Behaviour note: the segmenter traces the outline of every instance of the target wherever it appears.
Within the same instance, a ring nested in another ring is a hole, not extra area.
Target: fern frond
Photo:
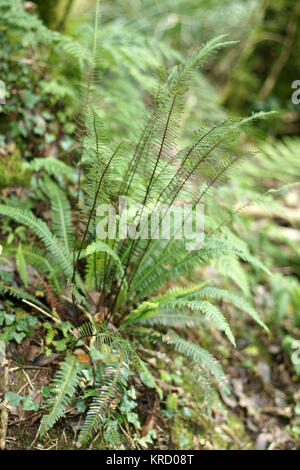
[[[20,300],[24,299],[36,304],[42,308],[46,310],[48,310],[46,306],[35,297],[22,289],[19,288],[14,286],[9,286],[1,282],[0,283],[0,293],[7,294]]]
[[[195,299],[196,298],[201,299],[205,298],[207,299],[223,301],[227,301],[239,309],[247,313],[257,323],[269,333],[269,329],[256,311],[250,304],[249,302],[239,295],[224,289],[222,289],[215,287],[206,287],[197,293],[192,294],[187,296],[191,299]]]
[[[28,278],[27,273],[26,264],[22,247],[22,246],[21,242],[18,246],[16,257],[16,265],[21,279],[25,287],[28,288]]]
[[[122,275],[124,274],[124,269],[121,261],[119,257],[115,251],[107,244],[100,240],[98,240],[94,242],[87,246],[85,254],[88,256],[98,252],[104,252],[106,253],[116,261],[117,266],[119,270]]]
[[[139,371],[141,371],[143,375],[146,379],[150,387],[155,389],[161,397],[162,391],[157,385],[154,378],[148,368],[145,362],[140,358],[132,344],[121,335],[119,331],[111,332],[104,323],[98,324],[94,322],[85,322],[80,328],[80,333],[81,337],[92,336],[96,336],[96,343],[99,349],[101,349],[103,343],[109,346],[111,350],[119,355],[123,362],[129,363],[133,363]]]
[[[190,309],[193,311],[201,311],[210,318],[215,326],[219,329],[223,331],[234,346],[235,346],[235,342],[233,334],[229,325],[225,317],[218,308],[207,301],[196,301],[183,299],[179,299],[168,302],[163,302],[159,305],[163,308],[167,308],[168,309],[185,307]]]
[[[23,211],[17,208],[10,207],[0,204],[0,214],[11,218],[32,230],[41,240],[44,244],[47,250],[52,254],[55,259],[57,263],[64,272],[69,280],[72,276],[72,265],[70,259],[58,242],[57,238],[51,233],[48,227],[45,222],[33,215],[33,213],[29,211],[25,210]]]
[[[72,222],[71,209],[70,204],[64,192],[52,181],[48,178],[44,178],[44,189],[50,202],[51,207],[52,223],[52,227],[53,231],[57,238],[57,239],[61,241],[67,254],[70,254],[73,244],[73,233]]]
[[[176,310],[163,309],[147,318],[145,318],[139,321],[143,324],[154,326],[155,325],[161,325],[167,327],[176,327],[181,328],[199,326],[204,324],[205,320],[203,315],[199,315],[195,314],[191,315],[189,311],[184,309]]]
[[[101,367],[101,372],[98,367],[94,385],[97,392],[97,396],[93,398],[93,400],[90,406],[84,423],[80,432],[78,440],[80,444],[82,444],[92,437],[93,432],[99,431],[105,419],[110,403],[112,399],[120,398],[121,394],[127,383],[126,376],[122,368],[126,366],[122,363],[117,363],[112,362],[106,363]]]
[[[142,322],[147,320],[150,318],[160,314],[161,310],[167,310],[172,313],[176,309],[189,309],[193,311],[200,311],[209,317],[217,328],[223,331],[234,346],[235,346],[235,342],[233,334],[229,325],[226,319],[219,309],[208,301],[190,300],[186,298],[181,298],[170,300],[165,300],[163,299],[158,303],[154,297],[153,301],[145,301],[136,309],[131,312],[126,318],[123,323],[124,326],[132,325],[137,322]],[[193,316],[191,316],[189,321],[193,321]],[[165,297],[169,297],[167,293]]]
[[[24,169],[30,169],[35,172],[38,172],[44,169],[46,173],[51,176],[62,175],[71,178],[74,176],[74,169],[62,161],[54,157],[47,157],[45,158],[36,158],[29,162],[24,162],[23,165]]]
[[[219,386],[225,393],[229,393],[226,377],[221,367],[215,358],[206,350],[195,344],[196,343],[189,342],[179,336],[172,333],[168,333],[161,338],[165,343],[170,344],[175,348],[175,350],[187,357],[191,360],[197,364],[200,364],[208,370],[212,374],[213,374]]]
[[[63,415],[75,394],[80,381],[82,366],[76,357],[69,355],[61,364],[60,368],[53,382],[53,389],[50,397],[47,401],[47,405],[51,410],[49,414],[43,416],[41,423],[40,433],[41,437],[50,429],[54,426],[54,425]]]

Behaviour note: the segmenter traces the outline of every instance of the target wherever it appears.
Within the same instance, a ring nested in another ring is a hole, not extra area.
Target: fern
[[[17,250],[16,260],[16,264],[22,281],[26,288],[28,288],[28,278],[27,273],[25,260],[23,251],[22,246],[20,243]]]
[[[217,382],[221,389],[229,395],[229,392],[227,384],[227,380],[222,369],[219,364],[216,360],[208,351],[193,343],[189,342],[175,334],[169,333],[162,337],[163,341],[168,344],[172,344],[176,350],[190,359],[195,363],[199,363],[210,371],[214,375]]]
[[[111,249],[109,245],[105,243],[100,240],[97,240],[89,245],[86,249],[86,256],[91,255],[98,252],[104,252],[106,253],[114,259],[121,274],[122,276],[124,273],[124,269],[120,259],[114,250]]]
[[[52,428],[57,421],[62,417],[75,394],[80,381],[81,372],[82,366],[75,356],[69,355],[61,364],[60,369],[57,373],[52,385],[53,385],[53,389],[51,393],[52,396],[47,400],[47,406],[51,409],[50,413],[43,416],[40,431],[40,435],[43,436],[48,430]]]
[[[249,316],[263,328],[269,333],[269,329],[263,321],[260,316],[256,311],[249,303],[248,301],[244,299],[240,296],[234,293],[227,290],[213,287],[206,287],[196,295],[199,298],[209,298],[213,300],[224,300],[229,302],[241,310],[249,314]],[[193,295],[190,296],[193,297]]]
[[[79,444],[81,445],[87,441],[95,431],[98,431],[103,426],[109,405],[112,399],[120,399],[127,382],[127,374],[124,373],[124,368],[128,368],[128,363],[134,364],[141,372],[150,386],[156,388],[159,393],[162,391],[157,387],[153,378],[146,365],[140,358],[129,342],[122,337],[118,332],[110,332],[104,324],[99,325],[95,323],[87,322],[80,329],[80,338],[88,336],[95,336],[97,348],[101,350],[103,344],[107,345],[113,355],[119,356],[119,362],[106,362],[97,368],[94,386],[97,392],[96,396],[93,400],[89,408],[86,419],[79,436]]]
[[[80,432],[78,440],[80,444],[85,443],[95,431],[97,432],[103,425],[111,400],[121,396],[123,390],[126,386],[126,379],[122,367],[127,367],[121,363],[110,363],[106,362],[102,371],[98,370],[96,374],[95,384],[94,384],[97,395],[93,400],[90,406],[83,426]]]
[[[73,247],[73,229],[72,224],[71,209],[70,204],[66,196],[62,190],[52,181],[48,178],[45,178],[44,183],[44,190],[49,198],[51,206],[52,212],[52,225],[53,231],[56,236],[62,243],[65,250],[67,254],[70,254]]]
[[[155,325],[161,325],[167,327],[175,327],[180,328],[200,326],[204,324],[205,320],[203,315],[199,315],[195,314],[191,315],[189,311],[186,311],[182,309],[176,310],[163,309],[158,312],[152,315],[139,321],[143,324],[154,326]]]
[[[207,301],[198,301],[179,299],[181,300],[168,302],[162,304],[162,308],[179,308],[186,307],[194,311],[201,311],[212,320],[213,323],[218,329],[223,330],[233,345],[235,346],[235,341],[232,332],[228,323],[224,316],[217,307],[213,305]]]
[[[11,296],[21,300],[25,299],[36,304],[44,309],[48,310],[44,305],[44,304],[39,301],[36,297],[28,293],[22,289],[14,286],[10,286],[5,284],[2,282],[0,282],[0,293],[7,294],[11,295]]]
[[[0,214],[7,216],[13,219],[21,224],[26,226],[33,231],[41,240],[44,244],[47,249],[54,257],[58,265],[63,270],[67,277],[67,278],[71,278],[72,274],[72,266],[67,254],[65,252],[60,246],[58,242],[56,237],[51,233],[45,222],[44,222],[36,217],[29,211],[23,211],[16,208],[0,205]]]
[[[23,165],[24,169],[30,169],[35,172],[39,172],[43,169],[49,175],[55,175],[53,176],[61,175],[70,178],[74,175],[74,169],[62,161],[56,158],[52,157],[48,157],[44,158],[36,158],[29,162],[24,162]]]
[[[97,432],[105,433],[112,398],[119,400],[127,386],[127,369],[132,368],[139,373],[142,382],[164,397],[142,355],[147,341],[168,345],[194,365],[190,373],[207,391],[208,400],[212,400],[212,379],[227,393],[226,377],[216,359],[204,348],[186,340],[191,325],[213,326],[224,332],[234,346],[235,341],[228,321],[221,310],[220,302],[227,301],[250,316],[263,327],[267,328],[252,305],[238,294],[201,284],[166,290],[168,280],[177,281],[206,264],[223,258],[236,267],[233,280],[239,275],[238,259],[269,272],[250,252],[245,243],[209,216],[205,241],[198,250],[186,251],[186,238],[178,239],[176,231],[168,241],[155,236],[148,239],[120,237],[101,239],[97,236],[97,207],[103,203],[117,207],[120,196],[126,196],[132,205],[139,204],[140,210],[129,220],[136,229],[150,212],[163,206],[163,214],[153,231],[156,236],[163,228],[170,205],[190,202],[192,216],[200,202],[208,209],[214,189],[225,182],[247,155],[233,153],[232,148],[245,123],[239,120],[223,119],[197,130],[191,140],[179,149],[179,132],[190,82],[211,56],[232,43],[221,36],[209,41],[168,70],[162,70],[151,105],[143,120],[138,118],[125,137],[134,137],[135,143],[125,141],[124,137],[104,128],[105,111],[97,106],[99,95],[109,96],[111,88],[97,87],[99,55],[104,49],[116,60],[115,71],[127,54],[132,64],[129,73],[141,84],[143,73],[158,65],[151,53],[140,69],[139,60],[141,37],[137,32],[135,41],[125,30],[116,46],[116,31],[99,31],[97,13],[93,32],[87,27],[84,43],[45,30],[37,19],[30,19],[22,14],[19,23],[20,31],[26,31],[26,24],[38,30],[44,40],[74,59],[84,78],[78,134],[80,141],[77,150],[77,174],[68,165],[51,157],[33,160],[29,165],[34,172],[44,171],[43,190],[51,204],[52,230],[30,211],[1,204],[0,214],[30,229],[43,244],[47,253],[42,252],[32,253],[33,248],[21,247],[17,252],[17,263],[22,281],[27,286],[25,260],[49,275],[59,293],[70,285],[75,311],[77,306],[89,315],[93,310],[101,315],[101,325],[91,322],[80,326],[78,340],[85,341],[92,337],[95,347],[108,352],[106,360],[95,365],[94,388],[96,392],[79,435],[79,444],[84,444]],[[45,434],[63,416],[80,386],[82,366],[75,356],[68,354],[54,380],[52,394],[47,402],[50,412],[42,418],[41,435]],[[72,177],[77,189],[76,203],[70,203],[64,192],[49,176]],[[124,105],[125,116],[112,119],[112,130],[115,122],[125,122],[131,113],[129,97]],[[22,290],[0,284],[0,290],[22,298]],[[85,294],[96,290],[99,299],[96,305],[89,305]],[[64,95],[67,85],[56,81],[49,87]],[[173,332],[173,327],[182,329],[181,336]],[[152,78],[145,88],[148,92],[153,86]],[[136,116],[145,108],[142,102]],[[157,290],[162,288],[165,293],[157,295]],[[117,214],[116,225],[121,220]]]

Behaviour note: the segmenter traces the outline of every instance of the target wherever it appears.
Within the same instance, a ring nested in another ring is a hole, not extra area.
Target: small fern
[[[106,362],[104,366],[101,368],[102,370],[97,369],[94,385],[97,395],[90,404],[84,424],[80,432],[78,440],[79,444],[82,445],[90,439],[93,433],[99,431],[102,427],[105,420],[110,403],[112,399],[116,400],[122,396],[122,393],[127,384],[126,377],[123,370],[126,365],[122,363],[112,363]]]
[[[41,423],[40,433],[42,437],[48,430],[52,428],[57,421],[62,417],[75,394],[80,381],[80,375],[82,368],[81,364],[75,356],[68,355],[61,364],[60,367],[52,384],[53,388],[51,392],[51,396],[47,401],[47,406],[51,409],[50,413],[43,416]]]
[[[213,374],[218,384],[223,391],[229,394],[226,377],[221,367],[214,357],[206,350],[197,345],[186,340],[174,334],[168,333],[162,337],[162,340],[168,344],[172,344],[176,350],[196,363],[200,364]]]

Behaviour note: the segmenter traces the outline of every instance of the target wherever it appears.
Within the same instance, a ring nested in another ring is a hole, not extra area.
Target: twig
[[[29,369],[45,369],[52,367],[48,365],[42,366],[26,365],[21,365],[18,367],[16,367],[12,369],[10,369],[12,372],[16,370]],[[13,359],[14,362],[17,363],[17,361]]]
[[[8,363],[5,367],[4,376],[4,399],[0,405],[0,449],[3,450],[5,449],[8,423],[8,414],[7,401],[5,397],[5,394],[8,389],[9,378],[9,374]]]
[[[22,371],[26,378],[28,382],[28,383],[33,391],[35,390],[35,389],[28,375],[23,368]]]
[[[29,305],[45,315],[50,318],[54,321],[58,323],[61,323],[61,320],[58,319],[44,310],[33,303],[25,299],[22,299],[22,303],[23,302]]]
[[[36,442],[39,436],[40,429],[41,425],[41,422],[40,424],[37,431],[35,436],[34,439],[30,445],[28,449],[32,449],[32,448]]]

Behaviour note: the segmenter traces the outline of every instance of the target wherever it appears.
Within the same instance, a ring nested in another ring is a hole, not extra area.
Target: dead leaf
[[[85,363],[89,363],[90,361],[90,360],[89,356],[85,353],[81,354],[78,354],[77,357],[80,362]]]
[[[34,364],[38,366],[44,366],[49,364],[55,361],[55,360],[59,355],[60,354],[52,353],[48,356],[47,356],[43,354],[40,355],[35,359]]]

